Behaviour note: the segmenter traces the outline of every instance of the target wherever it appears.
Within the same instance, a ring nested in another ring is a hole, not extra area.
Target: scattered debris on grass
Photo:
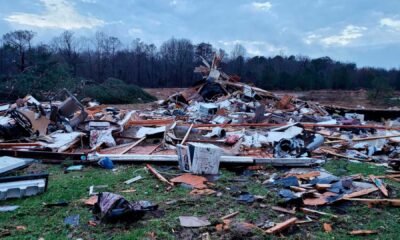
[[[60,164],[65,173],[74,172],[84,177],[89,165],[112,174],[118,174],[120,163],[147,164],[142,176],[135,173],[121,181],[124,186],[148,179],[143,174],[151,174],[162,183],[147,188],[170,191],[182,188],[190,190],[188,197],[193,201],[173,199],[163,203],[171,208],[197,205],[193,199],[225,197],[240,204],[244,208],[259,208],[270,209],[280,216],[279,221],[268,219],[268,214],[258,222],[236,218],[243,210],[232,209],[224,216],[220,213],[213,214],[219,221],[193,216],[179,216],[180,226],[186,228],[201,228],[213,225],[206,232],[196,233],[204,239],[211,239],[214,233],[222,234],[237,231],[244,237],[254,230],[266,234],[289,234],[310,223],[321,222],[321,229],[328,233],[340,228],[335,223],[346,214],[323,210],[328,206],[333,210],[349,203],[363,203],[378,207],[383,206],[400,207],[400,202],[390,185],[390,181],[400,182],[400,122],[399,117],[378,121],[375,115],[377,110],[344,109],[301,100],[289,95],[279,97],[273,93],[238,81],[237,77],[228,75],[217,68],[222,58],[216,54],[211,64],[204,60],[204,65],[194,70],[203,75],[203,80],[196,85],[171,96],[148,109],[140,110],[121,109],[88,101],[84,104],[68,91],[62,91],[58,97],[64,97],[47,102],[39,102],[30,95],[0,109],[0,200],[33,196],[47,191],[48,173],[11,175],[35,162]],[[158,205],[148,201],[128,201],[123,196],[113,193],[136,193],[136,189],[114,189],[114,185],[97,185],[93,182],[89,189],[89,198],[80,201],[91,207],[95,218],[88,221],[87,226],[94,227],[101,223],[133,222],[150,217],[163,217],[168,211],[158,210]],[[335,175],[322,168],[324,163],[336,158],[346,159],[350,162],[365,163],[393,168],[388,175]],[[236,171],[241,168],[242,173],[225,181],[231,185],[220,186],[219,180],[222,167]],[[80,214],[65,217],[64,224],[75,227],[79,226]],[[268,189],[270,195],[250,191],[253,184],[258,184]],[[376,230],[353,230],[350,235],[377,234]],[[69,202],[61,201],[42,204],[47,207],[67,206]],[[0,212],[15,211],[20,206],[0,206]],[[266,199],[276,196],[277,202],[273,205],[266,205]],[[398,117],[400,112],[388,109],[385,114]],[[11,234],[8,229],[2,229],[0,235],[7,236]],[[320,221],[322,217],[330,219],[330,223]],[[18,230],[26,231],[21,225]],[[149,233],[154,239],[156,234]],[[248,188],[237,187],[244,185]]]

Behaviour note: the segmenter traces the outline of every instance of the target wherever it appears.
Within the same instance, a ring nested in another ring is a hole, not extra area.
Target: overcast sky
[[[91,37],[96,31],[103,31],[108,34],[119,37],[126,44],[136,38],[158,45],[171,37],[191,39],[193,43],[208,42],[229,52],[234,44],[239,43],[245,47],[249,57],[256,55],[273,56],[277,54],[315,57],[328,56],[336,60],[356,63],[359,67],[366,66],[396,68],[400,68],[400,0],[271,0],[267,1],[237,0],[0,0],[0,34],[17,29],[29,29],[38,33],[37,40],[46,41],[66,30],[74,31],[78,35]]]

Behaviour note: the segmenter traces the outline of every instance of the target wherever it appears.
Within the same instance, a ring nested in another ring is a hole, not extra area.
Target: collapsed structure
[[[391,118],[380,122],[368,121],[368,115],[354,112],[344,112],[331,107],[327,108],[316,103],[301,100],[289,95],[278,96],[270,92],[242,82],[238,76],[229,76],[218,68],[222,57],[215,55],[211,64],[203,59],[204,65],[196,68],[195,72],[202,74],[203,80],[195,86],[173,95],[146,110],[125,110],[98,104],[89,99],[77,100],[74,95],[65,90],[59,95],[65,99],[41,103],[30,95],[13,103],[0,106],[0,154],[9,160],[0,162],[0,173],[5,173],[29,163],[28,159],[39,159],[46,163],[60,163],[67,160],[77,164],[98,164],[109,167],[108,162],[153,163],[173,163],[183,171],[199,175],[218,174],[220,164],[227,165],[269,165],[279,167],[309,167],[321,165],[327,158],[336,157],[352,160],[393,166],[396,169],[400,152],[400,121]],[[295,202],[301,199],[304,205],[320,205],[361,196],[379,189],[384,192],[379,179],[373,178],[372,184],[364,183],[358,175],[343,179],[321,171],[289,172],[286,176],[270,181],[283,187],[278,194],[289,202]],[[24,184],[28,184],[31,191],[22,190],[26,185],[18,185],[19,179],[0,179],[0,199],[28,196],[43,192],[48,180],[48,175],[23,176]],[[173,186],[169,180],[164,178],[149,166],[150,170],[161,180]],[[389,203],[398,206],[398,201]],[[16,195],[15,188],[21,188]],[[33,180],[29,184],[24,180]]]

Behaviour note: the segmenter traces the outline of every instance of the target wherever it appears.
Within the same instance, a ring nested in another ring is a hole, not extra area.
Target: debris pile
[[[179,162],[182,170],[200,173],[205,167],[198,164],[212,164],[215,169],[209,173],[215,174],[220,164],[265,164],[293,166],[310,166],[320,164],[328,155],[366,162],[388,163],[396,168],[398,162],[400,134],[400,121],[396,119],[383,122],[370,122],[365,114],[329,112],[324,107],[309,101],[303,101],[290,95],[278,96],[268,91],[240,82],[238,77],[228,75],[217,68],[222,58],[216,54],[211,65],[203,58],[204,66],[197,67],[195,71],[203,75],[203,80],[195,86],[175,94],[160,102],[159,107],[153,107],[146,110],[124,110],[107,106],[85,99],[81,102],[65,89],[57,97],[65,96],[63,101],[53,100],[47,103],[41,103],[31,96],[16,100],[15,104],[4,105],[1,109],[0,125],[1,151],[4,155],[15,155],[48,160],[61,160],[68,156],[74,160],[96,162],[107,156],[111,161],[148,161]],[[205,151],[209,152],[209,160],[204,161]],[[200,155],[201,161],[196,160]]]
[[[280,96],[240,81],[240,77],[229,75],[217,68],[223,57],[215,55],[211,64],[203,59],[204,66],[196,67],[195,72],[202,74],[203,79],[194,86],[171,96],[144,110],[121,109],[99,104],[89,99],[79,100],[65,89],[49,102],[40,102],[30,95],[13,103],[0,105],[0,156],[0,174],[2,175],[28,165],[34,160],[40,160],[44,163],[73,163],[64,172],[81,171],[84,165],[92,165],[112,170],[116,163],[146,163],[146,169],[170,189],[179,184],[191,187],[190,195],[200,196],[220,194],[206,177],[218,175],[222,166],[236,166],[262,169],[266,165],[274,167],[288,167],[292,169],[279,176],[276,171],[264,183],[268,188],[275,189],[278,196],[282,198],[281,206],[271,206],[273,210],[292,215],[299,211],[309,214],[338,216],[316,210],[316,206],[333,205],[344,201],[400,206],[400,200],[387,198],[391,195],[382,180],[385,176],[370,176],[368,180],[359,175],[338,178],[319,167],[332,157],[388,166],[398,169],[400,165],[400,118],[376,121],[375,111],[363,110],[362,114],[357,110],[345,112],[339,108],[323,106],[313,102],[300,100],[290,95]],[[89,193],[97,199],[91,199],[94,214],[103,222],[135,221],[143,217],[145,212],[157,210],[157,205],[144,201],[128,201],[123,196],[101,190],[105,186],[92,186]],[[0,177],[0,200],[36,195],[47,190],[48,174]],[[314,220],[292,217],[280,223],[270,223],[259,226],[251,223],[235,223],[244,228],[258,229],[268,234],[275,234],[291,227]],[[179,220],[182,227],[202,227],[213,224],[203,217],[181,216]],[[183,174],[169,179],[151,165],[160,164],[175,164]],[[224,216],[216,227],[218,231],[225,231],[234,223],[231,219],[239,213]],[[242,192],[235,196],[239,202],[250,203],[263,198],[246,192]],[[359,197],[380,191],[384,198],[365,199]],[[125,181],[126,186],[142,179],[140,175]],[[79,216],[65,221],[72,225],[80,221]],[[325,224],[326,231],[332,231],[332,226]],[[397,175],[390,175],[391,179],[396,179]]]

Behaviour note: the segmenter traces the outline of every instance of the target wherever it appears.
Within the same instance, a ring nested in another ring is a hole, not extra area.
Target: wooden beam
[[[378,190],[378,188],[374,187],[371,188],[363,189],[359,191],[354,192],[349,194],[346,194],[341,198],[346,200],[347,199],[354,198],[369,194],[370,193],[374,192]]]
[[[189,128],[181,142],[181,145],[185,145],[184,144],[189,136],[194,124],[191,124]]]
[[[295,224],[295,223],[298,219],[295,217],[293,217],[281,223],[276,224],[275,226],[270,228],[265,231],[268,234],[274,234],[280,232],[285,229]]]
[[[272,206],[271,208],[276,211],[277,211],[285,213],[292,214],[292,215],[296,214],[296,211],[294,210],[292,210],[284,208],[277,206]]]
[[[119,154],[124,154],[130,150],[134,147],[136,146],[146,139],[146,136],[143,137],[126,148],[122,150]]]
[[[338,216],[333,214],[323,212],[307,208],[301,208],[299,209],[306,213],[311,213],[325,216],[329,216],[334,218],[338,218]]]
[[[99,150],[99,153],[102,154],[124,154],[143,141],[146,137],[144,137],[134,142],[130,143],[122,144],[112,147],[106,148]]]
[[[235,211],[235,212],[229,214],[222,217],[221,216],[221,220],[229,219],[230,218],[234,217],[240,213],[239,211]]]
[[[158,172],[158,171],[154,169],[151,165],[147,164],[146,165],[146,166],[150,171],[154,175],[161,181],[166,183],[171,186],[174,186],[174,184],[169,181],[159,173]]]
[[[0,148],[4,148],[21,147],[39,147],[43,145],[39,143],[0,143]]]

